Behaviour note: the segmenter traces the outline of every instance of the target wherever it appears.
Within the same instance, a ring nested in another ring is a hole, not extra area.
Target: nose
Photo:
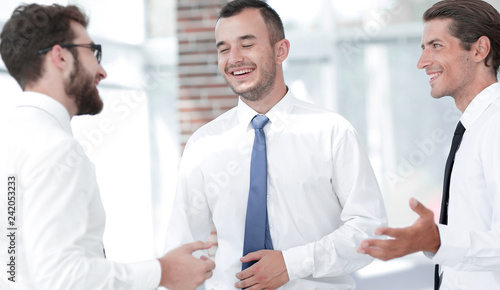
[[[418,69],[423,69],[430,65],[432,62],[429,56],[428,50],[424,49],[423,48],[422,53],[418,61],[417,66]]]
[[[243,62],[244,57],[243,56],[240,49],[238,48],[233,48],[235,49],[231,49],[230,53],[229,60],[228,60],[230,64],[236,64],[242,62]]]
[[[106,72],[102,66],[101,63],[99,66],[98,75],[100,79],[101,80],[105,79],[107,77],[107,73]]]

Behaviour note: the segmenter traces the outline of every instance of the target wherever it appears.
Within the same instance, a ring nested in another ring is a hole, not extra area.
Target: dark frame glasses
[[[101,61],[102,53],[102,49],[100,44],[59,44],[60,46],[64,48],[79,47],[85,47],[90,49],[93,50],[94,55],[96,58],[98,63],[102,62]],[[51,50],[53,46],[48,48],[38,50],[38,54],[42,54],[47,52]]]

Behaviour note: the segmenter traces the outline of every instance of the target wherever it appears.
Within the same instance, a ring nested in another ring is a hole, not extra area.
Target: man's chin
[[[81,103],[79,110],[79,112],[75,115],[96,115],[102,112],[103,108],[103,103],[99,96],[98,99],[93,102],[90,105],[89,103],[82,105]]]
[[[104,107],[99,107],[101,108],[92,111],[87,114],[89,115],[96,115],[101,113],[103,108]]]
[[[89,115],[94,116],[92,115],[96,115],[102,112],[102,109],[98,110],[96,110],[82,111],[76,114],[78,116]]]
[[[231,88],[236,95],[240,96],[245,99],[249,101],[257,101],[261,99],[262,99],[263,96],[259,93],[259,91],[249,87],[241,88],[237,89],[233,87],[231,87]]]
[[[444,96],[431,84],[431,89],[430,93],[431,97],[435,99],[438,99]]]
[[[241,95],[246,93],[249,89],[249,88],[245,86],[246,87],[239,85],[241,86],[235,86],[231,84],[229,84],[229,86],[234,93],[238,95]]]
[[[435,99],[439,99],[445,96],[446,95],[440,94],[442,93],[432,92],[431,90],[431,97]]]

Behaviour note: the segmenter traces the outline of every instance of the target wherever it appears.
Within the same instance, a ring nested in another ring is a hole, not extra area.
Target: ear
[[[289,53],[290,46],[290,42],[286,39],[282,39],[275,44],[275,48],[276,62],[278,64],[282,64],[287,57]]]
[[[489,38],[485,36],[481,36],[474,44],[472,47],[473,57],[476,62],[480,62],[484,60],[488,55],[490,51],[491,47],[491,43]]]
[[[60,45],[54,45],[50,51],[49,52],[50,62],[54,64],[58,69],[64,70],[68,65],[68,51],[63,49]]]

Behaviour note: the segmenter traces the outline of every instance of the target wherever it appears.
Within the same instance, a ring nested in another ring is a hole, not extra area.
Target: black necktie
[[[452,141],[452,143],[448,158],[446,164],[444,177],[443,190],[440,218],[439,223],[446,225],[448,221],[448,204],[449,198],[450,180],[456,152],[461,142],[465,129],[465,128],[460,121],[457,125]],[[442,278],[439,274],[439,265],[436,265],[435,268],[434,289],[438,290],[442,282]]]

